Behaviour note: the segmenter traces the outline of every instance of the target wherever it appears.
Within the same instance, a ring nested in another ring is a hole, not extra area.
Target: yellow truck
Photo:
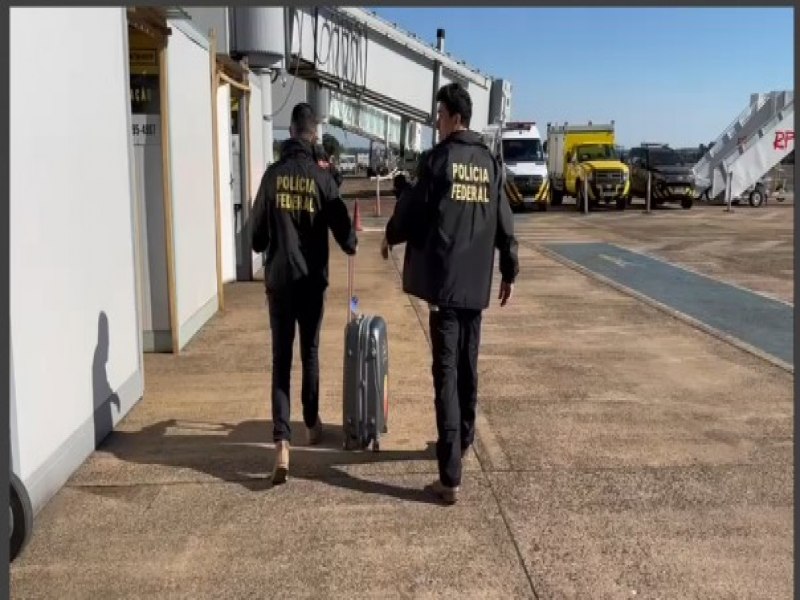
[[[575,197],[577,209],[583,212],[586,192],[588,188],[589,207],[596,207],[601,201],[607,205],[614,201],[617,209],[624,210],[630,203],[630,180],[629,169],[620,159],[615,147],[614,126],[613,120],[611,124],[589,125],[547,125],[547,143],[550,201],[553,206],[562,205],[564,195]]]

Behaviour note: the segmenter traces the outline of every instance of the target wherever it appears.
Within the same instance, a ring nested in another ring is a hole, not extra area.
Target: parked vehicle
[[[541,210],[546,210],[548,203],[548,170],[540,133],[535,122],[509,122],[502,129],[500,136],[502,161],[509,175],[508,180],[519,193],[520,203],[512,203],[512,208],[523,209],[534,206]]]
[[[584,210],[587,192],[590,206],[595,205],[602,201],[606,204],[615,203],[618,209],[624,210],[629,203],[630,191],[629,169],[620,159],[615,145],[614,123],[609,124],[565,125],[557,126],[547,125],[547,141],[549,153],[548,166],[550,177],[551,203],[555,206],[562,204],[564,195],[575,197],[578,210]]]
[[[687,164],[682,156],[666,144],[653,144],[643,143],[638,147],[631,149],[629,156],[629,162],[631,177],[631,195],[642,198],[646,198],[648,177],[651,182],[651,203],[656,206],[669,202],[677,202],[685,209],[691,209],[695,198],[695,182],[691,164]]]
[[[338,167],[339,171],[343,174],[355,174],[357,170],[357,166],[356,156],[351,154],[341,154],[339,157]]]
[[[492,125],[483,130],[482,135],[485,143],[503,165],[506,196],[513,211],[521,211],[534,206],[541,210],[547,210],[549,186],[547,176],[546,157],[540,135],[535,123],[524,123],[512,122],[503,127]]]

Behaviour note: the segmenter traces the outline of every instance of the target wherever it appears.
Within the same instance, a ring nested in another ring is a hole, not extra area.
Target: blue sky
[[[508,78],[512,84],[512,118],[531,119],[543,124],[550,122],[616,122],[617,142],[628,147],[643,141],[661,141],[679,147],[711,142],[745,107],[752,92],[793,89],[794,67],[793,8],[377,8],[372,9],[384,18],[434,44],[438,27],[446,29],[446,51],[495,78]]]

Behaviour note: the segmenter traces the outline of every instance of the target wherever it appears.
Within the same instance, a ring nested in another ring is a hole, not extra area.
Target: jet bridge
[[[435,93],[442,85],[457,81],[467,89],[473,101],[472,130],[481,131],[489,124],[504,121],[510,114],[511,89],[508,80],[497,80],[447,53],[444,48],[444,30],[437,30],[437,43],[433,45],[362,8],[321,6],[296,8],[236,6],[215,8],[185,8],[202,29],[214,27],[218,34],[218,50],[236,59],[245,61],[250,69],[262,75],[262,90],[268,82],[274,94],[262,94],[263,114],[266,120],[264,145],[271,144],[272,127],[287,128],[291,109],[297,101],[310,101],[324,121],[394,147],[417,147],[421,125],[433,126],[435,119]]]
[[[749,104],[722,133],[693,168],[697,188],[701,193],[708,189],[708,198],[715,198],[726,191],[730,183],[730,198],[737,197],[754,185],[794,149],[794,122],[793,91],[777,91],[763,94],[753,94]]]

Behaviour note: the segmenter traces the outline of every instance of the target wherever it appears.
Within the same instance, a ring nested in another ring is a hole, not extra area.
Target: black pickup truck
[[[658,206],[668,202],[679,202],[682,208],[691,209],[695,198],[694,181],[691,164],[687,164],[679,153],[667,145],[657,145],[643,145],[631,149],[627,155],[627,162],[630,168],[631,188],[631,196],[646,198],[648,176],[651,176],[651,201],[653,205]]]

